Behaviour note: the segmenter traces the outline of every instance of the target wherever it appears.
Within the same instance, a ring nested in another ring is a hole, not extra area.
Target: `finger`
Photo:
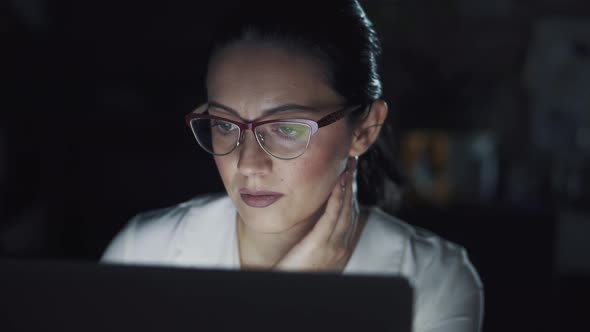
[[[315,236],[315,237],[324,241],[328,241],[338,221],[341,206],[344,198],[347,174],[343,172],[333,189],[329,198],[324,212],[314,227],[310,235]]]
[[[356,160],[352,158],[349,160],[346,184],[343,202],[342,201],[340,212],[337,223],[334,228],[334,230],[330,237],[330,241],[335,241],[335,243],[341,243],[346,245],[346,239],[352,223],[353,217],[353,193],[352,186]]]
[[[345,246],[348,247],[352,246],[356,237],[359,225],[360,211],[356,197],[354,192],[351,194],[353,195],[352,202],[353,202],[352,206],[352,210],[351,225],[345,237]]]

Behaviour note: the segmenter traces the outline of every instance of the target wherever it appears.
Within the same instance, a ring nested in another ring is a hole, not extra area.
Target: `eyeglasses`
[[[186,115],[185,120],[187,124],[191,129],[199,145],[206,151],[217,156],[227,155],[237,148],[243,140],[245,131],[251,130],[260,146],[265,152],[274,157],[285,160],[294,159],[302,155],[306,150],[312,137],[320,128],[333,123],[343,118],[350,112],[358,109],[361,105],[348,107],[329,114],[317,121],[306,119],[283,119],[244,123],[208,114],[208,108],[202,113],[190,113]]]

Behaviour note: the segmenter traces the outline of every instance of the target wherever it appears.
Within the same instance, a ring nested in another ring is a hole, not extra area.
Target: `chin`
[[[279,211],[263,211],[269,208],[262,209],[258,209],[245,206],[238,210],[241,218],[248,228],[260,233],[271,233],[275,234],[284,232],[293,226],[294,222],[289,222],[284,213],[279,213]]]
[[[309,211],[309,206],[302,206],[300,201],[299,205],[288,199],[290,197],[284,197],[269,206],[261,208],[253,207],[246,204],[238,194],[234,199],[234,203],[242,220],[247,227],[255,232],[271,234],[279,234],[290,230],[299,225],[296,225],[305,219],[308,219],[313,212]]]

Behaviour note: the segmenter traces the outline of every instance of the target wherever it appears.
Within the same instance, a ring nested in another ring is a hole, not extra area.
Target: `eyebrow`
[[[296,110],[311,111],[315,111],[316,108],[308,106],[291,103],[289,103],[267,109],[262,111],[262,115],[260,118],[274,114],[287,112]],[[221,109],[236,116],[237,117],[242,118],[239,113],[235,110],[218,102],[214,101],[209,101],[208,103],[210,107],[213,107]]]

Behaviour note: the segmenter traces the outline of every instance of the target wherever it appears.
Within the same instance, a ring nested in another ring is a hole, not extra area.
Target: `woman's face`
[[[344,119],[321,128],[313,135],[305,153],[296,159],[281,160],[268,155],[258,144],[252,132],[248,131],[240,145],[228,155],[214,157],[216,164],[225,187],[243,222],[250,228],[258,232],[269,233],[283,233],[305,228],[323,212],[324,205],[345,167],[352,138],[352,130]],[[302,54],[270,46],[237,44],[224,50],[211,62],[207,79],[208,99],[233,110],[237,115],[219,108],[210,108],[209,112],[214,115],[245,122],[279,119],[298,118],[316,120],[343,107],[343,99],[325,83],[321,64]],[[315,108],[312,110],[303,110],[295,107],[279,113],[269,114],[263,111],[292,104]],[[247,195],[265,191],[279,194],[269,201],[262,197],[255,197]]]

